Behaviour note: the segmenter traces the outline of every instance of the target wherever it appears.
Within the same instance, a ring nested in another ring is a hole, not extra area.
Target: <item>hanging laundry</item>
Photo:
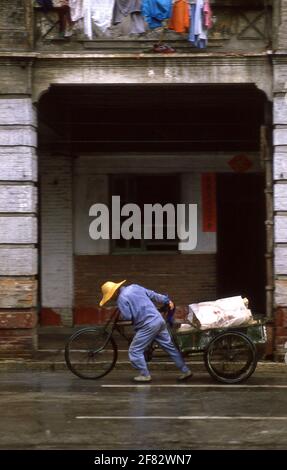
[[[145,18],[151,30],[162,26],[163,21],[170,18],[172,13],[172,0],[142,0],[142,14]]]
[[[146,32],[146,24],[142,15],[141,11],[139,12],[135,12],[131,13],[131,25],[130,34],[141,34]]]
[[[201,49],[206,48],[207,44],[208,34],[207,28],[204,25],[204,0],[198,0],[194,1],[191,1],[191,12],[190,10],[191,18],[189,36],[189,40],[192,44],[194,46]]]
[[[69,0],[52,0],[52,1],[54,8],[59,8],[69,6]]]
[[[71,13],[71,18],[73,22],[75,22],[83,18],[84,16],[84,0],[69,0],[70,9]]]
[[[86,35],[91,39],[93,35],[93,30],[92,25],[94,24],[101,32],[105,33],[110,26],[111,26],[114,6],[115,0],[84,0],[84,30]]]
[[[84,22],[84,32],[91,40],[92,38],[92,26],[91,7],[91,0],[83,0],[83,10],[84,18],[83,16]]]
[[[53,7],[53,5],[52,0],[37,0],[37,2],[44,10],[46,12],[52,9]]]
[[[141,0],[115,0],[115,3],[113,15],[113,24],[118,24],[122,22],[124,18],[130,15],[131,21],[130,29],[129,34],[139,34],[144,33],[146,29],[144,19],[141,13]]]
[[[176,0],[173,6],[171,19],[170,19],[168,27],[173,30],[179,33],[183,33],[188,31],[190,26],[190,6],[187,0]]]
[[[70,37],[72,34],[71,28],[72,22],[70,14],[69,1],[70,0],[52,0],[53,8],[57,9],[59,20],[59,25],[60,35],[64,37]]]
[[[116,0],[92,0],[92,19],[94,23],[101,31],[105,32],[111,25],[114,6],[114,1]]]
[[[113,22],[117,24],[121,22],[123,18],[127,16],[131,13],[137,11],[141,12],[141,0],[115,0],[114,10],[113,17]]]
[[[205,0],[204,2],[204,6],[203,10],[204,14],[204,25],[207,29],[211,29],[213,25],[212,16],[212,11],[210,6],[210,2],[209,0]]]

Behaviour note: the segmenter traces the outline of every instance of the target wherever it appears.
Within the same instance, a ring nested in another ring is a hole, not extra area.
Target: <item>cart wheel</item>
[[[145,361],[147,362],[151,362],[153,357],[153,352],[154,350],[152,346],[149,346],[148,349],[146,349],[144,353]]]
[[[245,334],[238,332],[225,332],[215,337],[209,344],[204,356],[205,365],[210,375],[215,379],[220,382],[228,384],[235,384],[243,381],[250,377],[255,370],[257,365],[256,349],[253,343]]]
[[[108,338],[108,333],[100,328],[85,328],[78,331],[70,337],[65,347],[65,361],[70,371],[80,378],[94,380],[104,376],[112,370],[117,360],[117,345],[112,337]]]

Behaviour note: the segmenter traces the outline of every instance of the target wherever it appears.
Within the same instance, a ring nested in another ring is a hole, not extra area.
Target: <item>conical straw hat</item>
[[[101,287],[102,293],[103,295],[102,300],[101,300],[99,305],[102,306],[106,304],[113,296],[117,290],[122,284],[126,282],[126,280],[123,280],[122,282],[116,283],[109,281],[105,282]]]

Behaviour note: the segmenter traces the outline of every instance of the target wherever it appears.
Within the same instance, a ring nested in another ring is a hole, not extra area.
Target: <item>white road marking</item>
[[[259,388],[268,389],[287,389],[287,385],[251,385],[235,384],[231,385],[227,384],[152,384],[154,385],[148,384],[137,384],[133,385],[127,384],[102,384],[101,387],[104,388],[141,388],[145,387],[152,388],[225,388],[223,389],[229,388],[236,389],[240,388],[249,389],[261,389]]]
[[[157,420],[234,420],[240,420],[263,421],[267,420],[270,421],[287,421],[287,416],[277,417],[265,416],[267,417],[261,416],[76,416],[76,419],[87,420],[91,420],[95,419],[102,420],[130,420],[135,419],[152,420],[156,419]]]

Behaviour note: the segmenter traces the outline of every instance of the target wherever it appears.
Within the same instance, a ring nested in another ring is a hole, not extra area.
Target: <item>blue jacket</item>
[[[142,14],[145,18],[151,30],[152,29],[162,26],[162,21],[171,17],[172,11],[172,0],[142,0]]]
[[[120,288],[120,293],[117,300],[117,305],[121,313],[121,317],[125,320],[131,320],[133,323],[136,330],[156,319],[162,318],[161,315],[155,306],[153,302],[164,304],[168,303],[170,299],[167,295],[162,295],[135,284],[133,284],[128,286]]]

